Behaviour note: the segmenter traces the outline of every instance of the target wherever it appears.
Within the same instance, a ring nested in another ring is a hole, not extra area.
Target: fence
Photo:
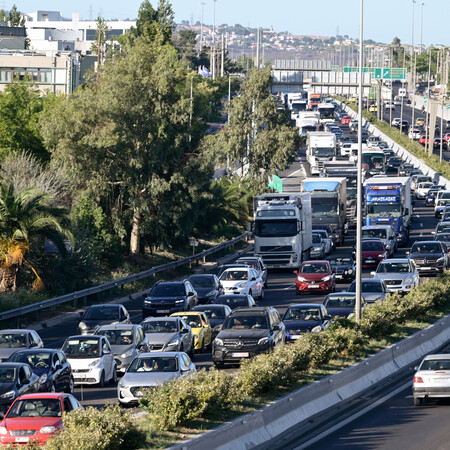
[[[21,317],[21,316],[57,306],[64,303],[72,302],[76,308],[78,299],[83,299],[85,304],[88,296],[95,294],[99,294],[106,291],[112,291],[116,288],[121,286],[148,278],[162,272],[199,261],[199,260],[206,261],[206,257],[213,254],[234,246],[234,245],[243,240],[247,240],[251,233],[247,232],[229,241],[223,243],[194,255],[180,260],[154,267],[148,270],[106,283],[57,297],[37,303],[14,309],[8,311],[0,312],[0,320],[4,320]]]

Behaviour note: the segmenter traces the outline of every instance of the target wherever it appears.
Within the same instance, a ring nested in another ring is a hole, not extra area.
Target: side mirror
[[[3,420],[5,416],[5,413],[4,412],[0,412],[0,420]]]
[[[281,328],[277,325],[276,325],[274,326],[273,327],[273,331],[279,331],[280,329]]]
[[[409,215],[409,210],[407,207],[405,210],[405,215]]]
[[[410,255],[410,252],[408,251],[405,252],[406,255]]]
[[[332,316],[328,315],[326,315],[325,317],[324,315],[324,320],[328,321],[332,320]]]
[[[297,276],[298,272],[296,269],[294,272],[293,270],[293,274],[296,274]]]
[[[28,379],[26,379],[22,381],[22,385],[26,385],[30,384],[30,380]]]
[[[190,291],[189,293],[188,291],[188,296],[193,296],[194,294],[194,292]]]
[[[183,328],[181,331],[181,334],[186,334],[190,331],[186,328]]]
[[[252,277],[251,280],[252,281],[256,281],[256,277]]]
[[[376,272],[374,271],[373,271],[369,273],[373,276],[375,276]]]
[[[63,366],[60,364],[59,364],[55,367],[55,371],[57,371],[63,369]]]
[[[111,351],[109,350],[104,350],[103,353],[103,355],[106,355],[111,354]]]

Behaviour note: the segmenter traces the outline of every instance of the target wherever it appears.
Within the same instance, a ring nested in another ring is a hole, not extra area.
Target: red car
[[[0,444],[26,444],[33,441],[43,446],[54,433],[63,428],[62,418],[63,414],[82,407],[73,395],[69,394],[61,393],[42,393],[38,394],[29,394],[20,396],[14,401],[9,409],[0,423]]]
[[[341,118],[341,123],[342,125],[349,124],[351,122],[352,118],[351,116],[347,115],[346,115]]]
[[[377,267],[379,263],[387,257],[386,249],[383,243],[380,239],[363,239],[361,244],[362,258],[362,267]]]
[[[330,293],[335,291],[335,275],[333,274],[331,266],[327,260],[306,261],[302,263],[298,271],[293,271],[297,275],[296,284],[296,293],[299,294],[303,292],[311,292]]]
[[[429,140],[429,139],[430,138],[425,135],[421,135],[418,142],[422,145],[424,145],[424,147],[427,143],[428,145]]]

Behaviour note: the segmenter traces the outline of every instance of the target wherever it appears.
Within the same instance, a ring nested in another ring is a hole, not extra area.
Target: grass
[[[446,314],[450,313],[450,305],[435,311],[429,311],[425,318],[408,321],[393,334],[380,340],[371,340],[358,357],[341,357],[330,361],[321,367],[311,370],[306,374],[300,375],[296,381],[287,386],[280,386],[273,390],[266,396],[257,399],[248,398],[242,403],[231,407],[223,412],[208,416],[210,417],[193,420],[171,431],[160,431],[151,427],[151,416],[144,416],[140,419],[140,423],[147,435],[147,448],[165,448],[178,442],[185,440],[230,421],[241,415],[254,411],[281,397],[306,385],[333,374],[409,336],[418,331],[428,327]]]

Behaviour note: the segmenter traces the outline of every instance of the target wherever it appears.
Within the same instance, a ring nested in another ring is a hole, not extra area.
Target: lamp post
[[[206,4],[205,2],[201,2],[201,21],[200,46],[200,53],[201,53],[203,46],[203,31],[204,13],[204,5]]]
[[[425,5],[422,1],[421,6],[421,22],[420,39],[420,53],[422,54],[423,36],[423,6]]]
[[[362,270],[362,253],[361,248],[362,226],[362,149],[362,122],[363,118],[362,111],[363,91],[362,93],[363,85],[362,79],[363,75],[363,6],[364,0],[360,0],[360,25],[359,48],[359,82],[358,86],[359,90],[358,105],[358,147],[357,170],[357,211],[356,256],[356,306],[355,310],[357,323],[361,322],[361,304],[362,288],[361,284]]]
[[[414,13],[416,0],[412,0],[412,30],[411,53],[411,69],[412,89],[412,93],[413,97],[412,102],[412,121],[411,125],[414,126],[415,106],[415,72],[416,68],[415,59],[414,36]]]

